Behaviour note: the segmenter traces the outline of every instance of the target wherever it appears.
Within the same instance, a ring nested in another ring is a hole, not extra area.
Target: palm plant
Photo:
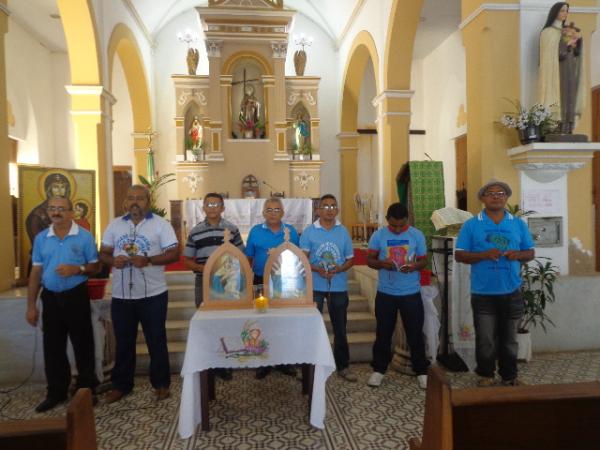
[[[158,194],[160,189],[165,185],[175,180],[175,173],[168,173],[161,176],[156,176],[153,181],[149,181],[145,176],[139,175],[139,179],[142,184],[148,188],[150,195],[150,210],[153,214],[157,214],[161,217],[166,217],[167,211],[163,208],[159,208],[157,205]]]

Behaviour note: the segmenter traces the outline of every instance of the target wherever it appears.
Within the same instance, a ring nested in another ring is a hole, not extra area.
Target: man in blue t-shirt
[[[519,323],[524,311],[524,304],[521,291],[520,265],[534,259],[534,244],[525,222],[515,217],[504,209],[512,191],[508,184],[500,181],[490,181],[479,190],[478,197],[484,204],[484,210],[463,225],[456,243],[455,257],[456,261],[471,265],[471,299],[476,337],[476,373],[482,377],[479,381],[479,386],[490,386],[494,384],[494,375],[496,368],[496,357],[498,352],[498,371],[504,385],[515,385],[520,384],[517,377],[517,360],[518,344],[516,338]]]
[[[411,363],[420,387],[425,389],[427,384],[427,370],[429,363],[425,355],[425,346],[423,334],[424,309],[420,291],[420,270],[427,265],[425,237],[422,232],[408,224],[408,210],[402,203],[393,203],[388,208],[386,216],[388,226],[377,230],[370,238],[367,259],[368,266],[379,271],[377,292],[375,301],[376,329],[376,338],[373,348],[372,373],[367,383],[369,386],[376,387],[380,386],[392,357],[391,342],[399,311],[401,317],[411,355]]]
[[[298,234],[294,227],[288,224],[283,223],[284,210],[281,198],[276,197],[272,197],[264,201],[263,208],[263,215],[265,222],[254,226],[249,233],[246,245],[244,252],[250,261],[254,275],[253,285],[263,285],[264,267],[268,258],[270,250],[278,246],[284,242],[284,229],[289,230],[289,241],[295,245],[299,245],[299,239]],[[285,374],[291,376],[296,376],[296,369],[290,365],[279,365],[275,368]],[[273,367],[267,366],[263,366],[256,369],[256,378],[261,379],[267,376]]]
[[[346,328],[349,299],[347,289],[347,270],[353,266],[353,249],[351,239],[345,227],[337,220],[338,208],[336,198],[330,194],[326,194],[319,199],[319,219],[305,229],[300,238],[300,247],[308,256],[313,276],[313,297],[318,309],[322,312],[324,299],[327,298],[327,305],[334,334],[334,346],[333,351],[338,375],[347,381],[356,382],[358,377],[349,370],[349,351]]]
[[[51,222],[50,227],[38,233],[33,242],[32,269],[29,279],[26,319],[30,325],[36,326],[40,316],[36,301],[41,287],[43,334],[43,350],[47,388],[46,398],[35,408],[36,412],[46,412],[66,400],[71,379],[71,371],[67,355],[67,336],[72,344],[78,374],[76,384],[76,388],[90,388],[94,390],[98,383],[95,373],[94,343],[90,301],[86,284],[88,275],[95,273],[99,267],[96,245],[92,235],[73,221],[73,209],[71,201],[64,197],[52,197],[47,204],[47,212]]]

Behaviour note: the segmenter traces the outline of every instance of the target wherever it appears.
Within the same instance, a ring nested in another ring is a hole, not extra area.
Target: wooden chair
[[[46,418],[0,422],[0,447],[4,450],[40,450],[44,449],[61,450],[96,450],[97,446],[91,390],[86,388],[78,390],[68,407],[66,417],[58,418]]]
[[[414,437],[409,442],[411,450],[600,450],[600,382],[506,387],[452,389],[440,367],[432,366],[429,371],[422,442]]]

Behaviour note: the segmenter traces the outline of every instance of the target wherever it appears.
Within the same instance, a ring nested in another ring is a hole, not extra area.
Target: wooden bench
[[[45,418],[25,420],[19,420],[0,422],[0,449],[5,450],[49,450],[96,450],[97,448],[91,389],[79,389],[68,406],[66,417],[58,418]]]
[[[600,382],[504,387],[452,389],[440,367],[434,364],[429,371],[422,442],[414,437],[409,441],[411,450],[600,450]]]

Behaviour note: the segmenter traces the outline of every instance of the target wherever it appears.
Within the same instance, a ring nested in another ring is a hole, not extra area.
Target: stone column
[[[112,179],[107,174],[112,165],[112,155],[108,156],[106,148],[105,123],[106,97],[109,95],[102,86],[94,85],[71,85],[65,87],[71,98],[71,113],[75,130],[75,139],[76,165],[77,169],[96,170],[96,233],[98,238],[103,229],[107,226],[110,215],[109,210],[109,201],[107,193],[111,191]]]
[[[272,139],[276,139],[275,152],[275,160],[288,160],[289,156],[287,151],[286,138],[287,125],[286,118],[286,104],[285,63],[287,52],[287,41],[272,41],[271,46],[272,50],[274,71],[273,75],[274,79],[274,88],[269,90],[270,115],[269,119],[271,122],[269,128],[272,134],[270,135]]]
[[[222,145],[223,127],[223,123],[229,123],[230,118],[224,119],[224,115],[228,108],[223,109],[222,101],[228,101],[228,95],[223,99],[224,90],[231,89],[231,76],[227,88],[227,83],[224,84],[221,76],[221,51],[222,41],[218,40],[207,40],[205,42],[209,64],[209,91],[208,95],[209,113],[210,120],[209,124],[210,128],[210,148],[206,156],[207,160],[223,160]],[[232,130],[226,129],[225,131],[228,135]]]
[[[8,27],[8,19],[9,11],[6,5],[6,0],[0,0],[0,147],[4,151],[0,151],[0,210],[3,211],[3,220],[0,221],[0,234],[6,238],[0,240],[0,251],[3,256],[0,260],[0,291],[5,290],[10,288],[15,279],[14,266],[14,252],[13,227],[12,207],[9,188],[9,166],[10,156],[8,150],[7,100],[6,83],[5,46],[4,45],[5,37]]]
[[[341,199],[339,199],[341,214],[341,220],[347,228],[350,228],[353,224],[357,222],[357,214],[354,205],[354,196],[357,192],[358,187],[357,178],[357,165],[358,143],[359,134],[355,132],[342,132],[337,135],[340,142],[339,150],[340,154],[341,182]]]

